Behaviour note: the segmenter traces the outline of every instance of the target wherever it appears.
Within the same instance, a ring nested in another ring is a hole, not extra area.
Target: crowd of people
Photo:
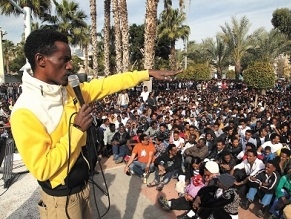
[[[134,88],[109,96],[94,104],[94,118],[96,126],[102,133],[102,140],[99,145],[100,153],[104,156],[112,157],[116,163],[126,162],[124,172],[129,175],[136,175],[144,179],[150,174],[154,174],[154,181],[148,183],[149,189],[154,187],[160,192],[173,178],[177,179],[176,185],[177,199],[168,200],[161,196],[158,201],[165,211],[178,210],[185,210],[178,218],[213,218],[238,218],[238,207],[248,209],[251,203],[259,203],[258,210],[255,214],[259,217],[263,217],[266,213],[270,211],[270,218],[287,218],[290,210],[291,174],[290,146],[291,142],[290,91],[287,82],[278,81],[275,88],[267,91],[265,95],[258,94],[256,90],[250,89],[242,82],[212,80],[208,82],[199,82],[175,80],[170,82],[153,82],[153,90],[149,91],[147,86]]]
[[[194,218],[198,216],[202,218],[238,218],[238,207],[248,209],[251,203],[258,197],[259,201],[257,216],[262,218],[266,212],[270,211],[270,218],[291,218],[287,215],[291,208],[291,149],[291,111],[290,93],[287,82],[279,81],[273,90],[269,90],[266,95],[257,94],[256,90],[249,89],[241,82],[212,80],[208,82],[183,81],[175,79],[167,82],[153,81],[153,88],[150,92],[147,86],[139,86],[107,96],[101,101],[93,102],[93,118],[98,142],[97,146],[99,153],[103,156],[112,157],[116,164],[126,162],[124,172],[129,175],[136,175],[144,179],[150,174],[154,174],[154,181],[148,183],[149,190],[153,187],[160,191],[175,177],[177,198],[169,200],[165,197],[160,197],[158,202],[166,211],[177,210],[185,210],[178,218]],[[14,104],[21,92],[21,84],[2,84],[1,89],[1,126],[9,127],[9,116]],[[5,133],[6,129],[1,128],[1,136]]]

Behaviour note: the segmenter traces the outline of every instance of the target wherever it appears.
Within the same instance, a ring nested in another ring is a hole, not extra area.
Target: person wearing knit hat
[[[218,181],[218,184],[222,184],[220,185],[219,186],[224,188],[227,189],[233,186],[235,181],[235,177],[227,173],[223,174],[222,174],[217,177]]]
[[[215,184],[215,180],[219,174],[219,165],[215,162],[210,160],[205,163],[204,169],[204,173],[203,177],[205,185],[213,185]]]

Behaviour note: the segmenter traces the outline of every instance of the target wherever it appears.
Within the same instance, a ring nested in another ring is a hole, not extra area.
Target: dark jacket
[[[268,176],[266,173],[265,169],[263,169],[253,176],[257,179],[255,180],[249,179],[248,182],[249,186],[255,188],[256,188],[263,192],[267,194],[273,194],[275,191],[280,179],[280,176],[278,172],[277,171],[273,172],[271,176]],[[268,185],[266,186],[260,186],[261,181],[263,183],[268,183]]]
[[[209,217],[211,215],[213,215],[213,218],[218,219],[231,219],[231,218],[230,214],[235,215],[239,214],[238,213],[239,201],[239,197],[235,189],[231,188],[224,190],[222,195],[218,197],[215,196],[216,190],[220,188],[215,185],[213,186],[206,186],[201,188],[198,193],[197,196],[199,196],[201,200],[200,208],[198,211],[198,216],[201,218],[205,219]]]
[[[124,145],[125,145],[128,139],[130,139],[130,136],[128,132],[120,133],[121,132],[117,132],[113,135],[112,140],[113,141],[117,141],[119,144],[119,146]]]
[[[167,151],[155,159],[154,164],[156,166],[160,165],[164,165],[165,167],[166,172],[171,172],[177,170],[181,167],[182,160],[182,156],[180,152],[177,153],[175,157],[170,158],[169,155],[168,151]]]

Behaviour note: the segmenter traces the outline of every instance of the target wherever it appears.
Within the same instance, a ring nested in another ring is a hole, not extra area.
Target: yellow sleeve
[[[147,80],[149,80],[149,74],[147,70],[145,71],[139,71],[129,72],[117,74],[100,79],[94,79],[87,83],[87,82],[84,83],[80,85],[84,99],[86,103],[89,103],[98,99],[101,99],[108,95],[118,92],[122,90],[127,89],[133,87],[137,85],[141,82]]]
[[[64,171],[64,168],[67,168],[67,164],[69,151],[69,142],[68,133],[63,136],[58,136],[59,140],[54,143],[53,137],[47,133],[45,126],[28,110],[24,109],[19,109],[13,113],[10,122],[11,122],[12,132],[17,148],[27,168],[36,179],[40,181],[45,181],[49,179],[59,172]],[[78,145],[77,142],[83,142],[79,140],[84,137],[84,133],[76,128],[72,127],[71,130],[71,161],[70,168],[73,166],[81,150],[81,145]]]

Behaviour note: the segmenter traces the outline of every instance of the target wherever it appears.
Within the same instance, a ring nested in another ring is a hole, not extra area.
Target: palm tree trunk
[[[154,60],[155,50],[154,50],[156,39],[157,18],[157,8],[159,0],[147,0],[146,3],[145,27],[144,42],[144,68],[147,69],[152,69],[154,65]]]
[[[129,31],[128,20],[128,16],[127,5],[126,0],[121,0],[120,5],[120,14],[121,22],[122,40],[122,46],[123,60],[122,65],[123,63],[123,72],[124,72],[128,71],[129,67]]]
[[[220,79],[222,78],[222,69],[219,65],[217,68],[217,78]]]
[[[84,45],[84,56],[85,60],[84,61],[85,69],[85,73],[88,74],[89,72],[89,58],[88,49],[88,45],[86,45],[88,44]]]
[[[171,70],[175,70],[176,68],[176,54],[175,45],[175,41],[172,41],[170,47],[170,55],[169,59],[170,63],[170,68]]]
[[[122,58],[121,41],[121,37],[120,22],[119,5],[119,0],[113,0],[113,12],[114,24],[115,38],[115,42],[116,60],[116,69],[117,73],[120,73],[122,70]]]
[[[104,5],[104,63],[105,67],[104,71],[105,75],[106,76],[110,74],[110,14],[111,4],[111,0],[105,0]]]
[[[240,60],[237,60],[235,64],[235,70],[236,80],[239,80],[241,71],[241,64]]]
[[[93,74],[95,78],[98,76],[98,49],[97,32],[97,23],[96,16],[97,18],[96,5],[96,0],[90,0],[90,8],[91,26],[91,33],[92,47],[93,53],[92,51],[93,69]]]

